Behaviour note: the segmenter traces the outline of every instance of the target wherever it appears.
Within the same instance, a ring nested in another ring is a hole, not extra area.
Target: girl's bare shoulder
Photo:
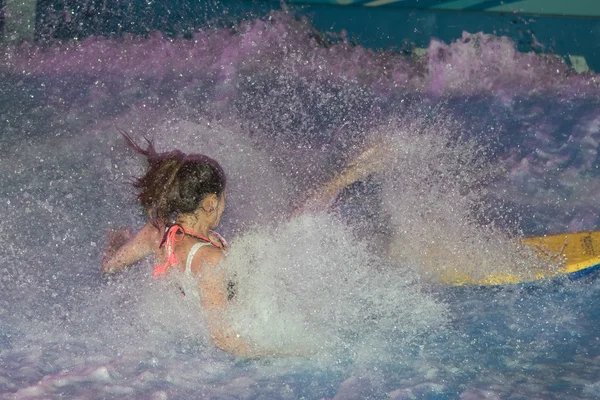
[[[200,247],[194,256],[192,263],[192,272],[197,275],[197,274],[201,274],[204,269],[213,267],[217,265],[223,260],[224,254],[222,250],[212,245],[208,245]]]
[[[149,222],[139,231],[138,236],[140,236],[146,241],[152,244],[153,246],[158,247],[162,239],[163,234],[163,230]]]

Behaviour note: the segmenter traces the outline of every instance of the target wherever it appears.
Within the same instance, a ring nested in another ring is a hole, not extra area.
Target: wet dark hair
[[[206,156],[198,154],[187,155],[179,150],[175,150],[167,153],[157,153],[152,142],[146,138],[148,146],[144,149],[134,142],[130,136],[123,131],[119,130],[130,146],[139,153],[147,157],[148,167],[144,175],[133,182],[133,186],[139,191],[138,198],[143,208],[150,211],[151,221],[155,226],[174,224],[180,214],[194,213],[207,195],[212,194],[219,196],[224,192],[226,185],[226,176],[218,162]]]

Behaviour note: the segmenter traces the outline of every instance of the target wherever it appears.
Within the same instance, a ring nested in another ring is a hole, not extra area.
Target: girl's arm
[[[201,278],[199,284],[202,297],[202,307],[207,316],[207,322],[211,339],[214,345],[237,356],[246,357],[252,357],[254,353],[250,345],[234,332],[231,329],[225,321],[224,316],[229,302],[227,288],[227,279],[225,275],[217,266],[223,257],[222,251],[218,249],[210,247],[201,248],[202,253],[202,257],[196,257],[192,266],[192,272],[196,273],[202,270]]]
[[[133,238],[128,231],[125,230],[109,233],[108,246],[102,261],[102,268],[104,273],[110,274],[118,272],[130,265],[143,258],[152,252],[154,248],[158,246],[160,239],[160,232],[156,227],[148,222]]]
[[[339,173],[307,199],[301,209],[294,212],[294,216],[307,211],[312,211],[312,212],[325,210],[329,208],[343,189],[350,185],[367,177],[372,174],[384,170],[392,161],[397,155],[395,149],[386,142],[383,141],[375,145],[369,147],[349,162],[341,173]]]

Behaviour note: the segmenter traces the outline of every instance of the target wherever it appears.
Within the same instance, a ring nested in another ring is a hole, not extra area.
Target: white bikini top
[[[187,258],[185,270],[186,275],[191,276],[192,276],[191,266],[192,264],[193,259],[196,253],[201,247],[206,246],[210,246],[213,244],[206,242],[199,242],[195,244],[194,245],[190,250]]]
[[[189,251],[186,263],[185,270],[185,275],[190,278],[194,279],[194,283],[197,278],[193,276],[191,268],[193,259],[196,253],[201,247],[214,244],[206,242],[197,242]],[[228,281],[227,288],[228,300],[231,300],[235,295],[236,291],[234,282]],[[194,297],[199,299],[200,297],[197,286],[192,288],[188,291],[193,294]],[[182,293],[187,293],[186,289],[182,288]]]

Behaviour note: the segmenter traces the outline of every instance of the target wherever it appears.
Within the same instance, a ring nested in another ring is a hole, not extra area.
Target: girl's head
[[[195,214],[199,209],[213,216],[213,225],[218,224],[224,208],[226,180],[225,174],[218,162],[206,156],[197,154],[187,155],[177,150],[166,153],[157,153],[149,140],[147,149],[143,149],[133,142],[131,138],[125,133],[121,132],[130,145],[137,151],[146,156],[148,163],[148,168],[145,174],[134,182],[134,186],[139,190],[138,198],[141,204],[149,213],[153,223],[158,226],[175,223],[179,217],[189,214]]]

